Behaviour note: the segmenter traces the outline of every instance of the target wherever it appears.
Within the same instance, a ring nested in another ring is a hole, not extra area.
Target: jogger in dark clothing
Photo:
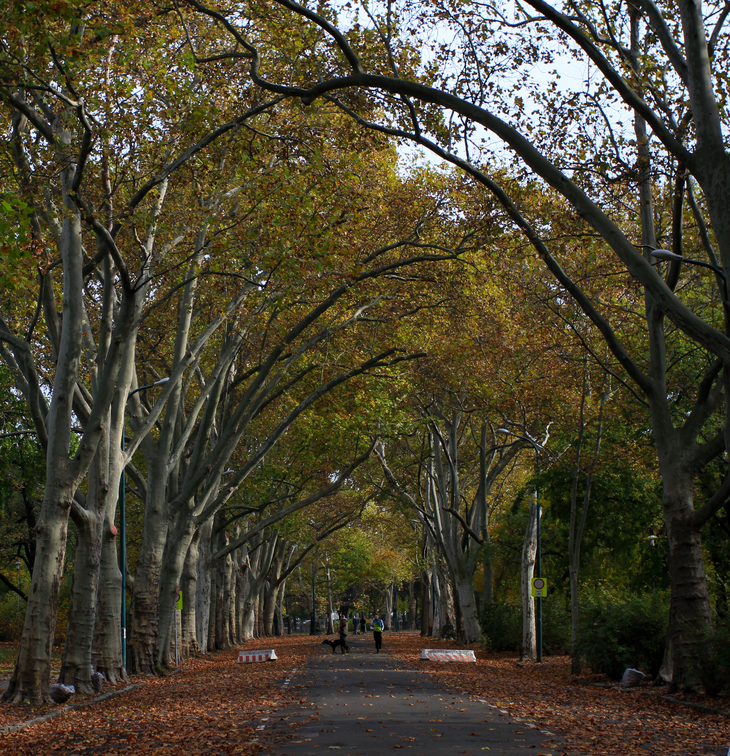
[[[376,651],[378,654],[380,652],[382,645],[382,633],[384,626],[383,620],[379,618],[379,614],[376,614],[372,624],[372,627]]]

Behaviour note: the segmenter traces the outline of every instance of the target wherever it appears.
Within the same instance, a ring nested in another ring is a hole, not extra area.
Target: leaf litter
[[[513,654],[492,654],[473,646],[477,663],[437,663],[419,660],[421,648],[427,644],[429,648],[455,648],[456,644],[408,634],[389,634],[385,639],[391,655],[420,672],[431,675],[444,687],[483,701],[533,726],[561,734],[568,754],[612,756],[724,756],[730,752],[730,717],[699,711],[646,694],[653,690],[647,685],[626,692],[617,685],[594,686],[596,676],[586,675],[575,678],[570,675],[570,658],[565,656],[545,656],[543,664],[523,663]],[[720,709],[730,709],[730,700],[701,699],[703,704]]]
[[[253,664],[237,664],[237,649],[186,660],[177,674],[160,678],[134,676],[117,688],[123,688],[130,683],[146,682],[143,686],[123,695],[67,713],[42,724],[33,725],[18,732],[0,735],[0,752],[5,756],[37,756],[40,747],[43,753],[61,753],[65,756],[81,755],[130,756],[199,756],[211,754],[237,754],[253,756],[263,750],[271,721],[277,713],[296,705],[308,705],[300,685],[284,683],[294,668],[305,667],[307,658],[315,649],[309,636],[289,636],[282,638],[257,640],[246,644],[246,649],[281,647],[283,652],[278,660]],[[0,728],[46,714],[59,706],[30,707],[5,704],[0,707]],[[70,703],[80,703],[85,697],[75,695]]]
[[[130,683],[146,682],[136,690],[17,732],[0,735],[0,752],[5,756],[37,756],[38,752],[72,755],[138,756],[201,756],[205,754],[241,754],[251,756],[271,751],[281,739],[296,737],[299,723],[318,719],[296,678],[285,684],[293,669],[305,666],[308,657],[320,650],[309,636],[289,636],[248,642],[246,649],[277,647],[278,660],[259,664],[236,664],[237,649],[185,661],[176,675],[160,678],[134,677],[116,687],[121,689]],[[387,634],[387,651],[408,666],[433,677],[448,690],[478,699],[521,720],[520,725],[560,733],[569,756],[680,756],[725,756],[730,745],[730,718],[691,709],[635,691],[625,692],[615,687],[592,687],[592,677],[571,678],[568,657],[546,657],[543,665],[519,663],[515,655],[487,653],[475,648],[476,664],[438,664],[418,659],[425,641],[416,634]],[[56,707],[27,707],[0,705],[0,728],[53,711]],[[306,718],[296,722],[283,722],[283,714],[297,708]],[[428,647],[454,648],[454,643],[427,639]],[[730,708],[727,702],[706,701],[717,708]],[[271,731],[274,720],[283,725]]]

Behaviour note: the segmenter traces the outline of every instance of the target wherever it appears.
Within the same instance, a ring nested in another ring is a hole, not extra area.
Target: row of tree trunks
[[[414,580],[410,580],[408,583],[408,631],[415,631],[417,628],[418,606]]]
[[[489,496],[494,484],[510,465],[521,449],[528,444],[526,438],[507,445],[496,440],[497,430],[485,419],[480,421],[479,442],[470,452],[478,457],[478,477],[476,481],[476,494],[470,504],[463,503],[460,468],[470,475],[470,466],[462,462],[460,455],[466,434],[459,433],[462,417],[458,410],[452,410],[449,417],[435,404],[429,415],[430,428],[427,440],[431,453],[420,463],[423,470],[422,485],[417,493],[412,493],[398,480],[386,461],[384,445],[376,446],[376,452],[388,480],[399,496],[416,511],[426,534],[426,549],[436,553],[431,581],[433,590],[440,597],[448,597],[446,606],[437,607],[429,621],[429,633],[436,635],[454,635],[463,643],[475,643],[482,637],[474,586],[475,573],[481,563],[484,567],[484,606],[491,604],[493,599],[493,577],[489,522],[490,511]]]

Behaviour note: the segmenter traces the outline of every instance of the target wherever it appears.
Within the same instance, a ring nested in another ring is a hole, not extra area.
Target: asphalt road
[[[346,756],[380,756],[393,749],[409,750],[414,756],[446,756],[450,754],[490,754],[494,756],[543,755],[557,756],[562,752],[558,735],[538,730],[535,726],[493,708],[484,700],[457,695],[439,688],[429,675],[407,668],[384,652],[376,655],[371,635],[360,637],[349,635],[350,653],[333,655],[328,647],[322,646],[322,656],[314,658],[305,670],[299,670],[291,683],[304,684],[303,698],[309,701],[292,710],[277,714],[277,721],[266,726],[279,732],[299,724],[292,738],[272,752],[277,756],[306,756],[334,752]]]

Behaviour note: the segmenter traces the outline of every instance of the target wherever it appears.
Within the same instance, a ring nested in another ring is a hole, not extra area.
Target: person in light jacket
[[[382,633],[384,628],[384,624],[382,619],[380,619],[378,614],[375,614],[372,624],[371,628],[373,631],[373,635],[377,654],[378,652],[379,654],[382,646]]]

